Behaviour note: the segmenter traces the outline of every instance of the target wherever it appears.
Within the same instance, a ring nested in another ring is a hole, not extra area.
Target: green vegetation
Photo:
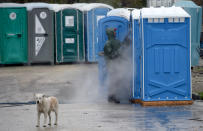
[[[196,73],[203,73],[203,67],[201,66],[196,66],[198,67],[193,67],[193,70],[192,71]]]
[[[199,95],[201,100],[203,100],[203,92],[200,92]]]

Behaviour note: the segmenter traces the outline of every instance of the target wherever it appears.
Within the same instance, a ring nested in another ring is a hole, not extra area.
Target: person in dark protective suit
[[[129,87],[130,79],[128,75],[127,76],[127,72],[130,72],[129,61],[129,52],[131,51],[130,45],[131,41],[128,38],[128,34],[127,36],[122,43],[118,40],[116,38],[116,29],[110,28],[109,27],[106,31],[106,32],[108,39],[104,47],[104,56],[106,63],[108,75],[107,83],[108,93],[108,101],[110,102],[119,103],[124,99],[129,99],[129,95],[130,91],[128,87]]]
[[[111,102],[120,103],[120,102],[116,96],[115,92],[116,88],[115,86],[116,80],[115,81],[114,77],[117,71],[116,69],[111,66],[114,64],[112,64],[115,59],[117,59],[120,55],[120,51],[119,51],[121,46],[121,42],[120,41],[116,39],[116,29],[110,28],[109,27],[106,31],[106,32],[108,39],[104,47],[104,55],[107,66],[109,80],[108,83],[108,101]]]
[[[104,54],[106,58],[112,60],[118,57],[119,57],[119,50],[121,46],[121,42],[120,41],[116,39],[116,29],[110,28],[109,27],[106,31],[106,32],[108,39],[104,47]]]

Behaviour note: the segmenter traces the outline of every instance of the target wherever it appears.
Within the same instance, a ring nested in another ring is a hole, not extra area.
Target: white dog
[[[41,94],[35,94],[35,98],[37,106],[38,119],[36,127],[39,127],[40,123],[40,117],[41,113],[44,113],[44,123],[43,127],[46,127],[47,120],[47,116],[49,116],[49,124],[47,125],[51,125],[51,111],[55,112],[55,125],[57,125],[58,117],[58,101],[56,97],[46,97],[45,95]]]

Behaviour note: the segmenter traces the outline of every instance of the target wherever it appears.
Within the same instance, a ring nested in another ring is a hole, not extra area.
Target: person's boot
[[[113,102],[117,104],[119,104],[121,102],[117,99],[116,98],[114,95],[109,95],[108,98],[108,102]]]

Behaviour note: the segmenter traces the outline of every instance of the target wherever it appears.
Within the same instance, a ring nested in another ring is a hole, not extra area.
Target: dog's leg
[[[39,127],[40,123],[40,117],[41,113],[39,111],[38,113],[37,123],[36,127]]]
[[[58,121],[58,110],[55,110],[55,124],[53,125],[57,125]]]
[[[51,125],[51,111],[48,112],[49,120],[49,124],[47,125]]]
[[[44,123],[43,127],[46,127],[47,119],[48,113],[46,111],[44,114]]]

